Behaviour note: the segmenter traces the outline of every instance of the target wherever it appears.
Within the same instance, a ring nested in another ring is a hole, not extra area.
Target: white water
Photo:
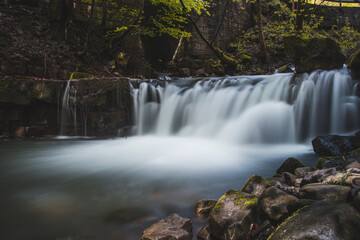
[[[64,136],[64,130],[67,125],[68,121],[70,117],[71,111],[70,102],[70,94],[69,96],[70,90],[70,80],[68,80],[66,85],[62,101],[61,119],[60,126],[60,136]],[[73,121],[76,122],[76,120]],[[76,117],[76,114],[75,115]]]
[[[148,82],[142,82],[138,89],[133,89],[134,103],[134,116],[137,135],[151,134],[161,136],[175,136],[211,138],[238,144],[253,143],[293,143],[307,140],[317,135],[324,134],[339,134],[359,129],[360,99],[354,95],[354,84],[346,70],[335,71],[320,71],[301,75],[295,78],[293,74],[277,74],[269,76],[245,76],[207,79],[190,81],[186,84],[182,81],[166,82],[164,87]]]

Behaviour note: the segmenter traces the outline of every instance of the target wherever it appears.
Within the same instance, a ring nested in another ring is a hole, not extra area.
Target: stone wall
[[[250,4],[245,1],[234,3],[232,1],[226,9],[226,14],[219,32],[217,37],[214,42],[217,42],[221,49],[227,49],[230,43],[240,36],[242,32],[251,26],[251,15]],[[219,8],[211,10],[211,16],[203,15],[197,22],[198,27],[203,34],[209,41],[213,40],[219,25],[222,20],[222,14],[225,9]],[[185,51],[185,55],[197,58],[205,58],[212,57],[212,52],[200,38],[195,29],[191,29],[192,37],[189,41],[189,45]]]
[[[69,85],[66,106],[63,106],[64,93],[67,85],[67,81],[53,80],[11,79],[0,79],[0,135],[7,137],[19,137],[42,136],[49,135],[56,136],[60,134],[74,136],[116,136],[125,128],[131,124],[131,113],[132,99],[129,84],[130,79],[126,78],[106,78],[102,79],[89,79],[71,80]]]
[[[325,27],[330,28],[335,25],[339,25],[341,26],[345,24],[347,18],[351,26],[358,28],[360,28],[360,8],[341,7],[321,6],[317,6],[315,12],[317,16],[322,16],[324,17],[324,21],[321,27]],[[308,6],[312,8],[313,5]]]

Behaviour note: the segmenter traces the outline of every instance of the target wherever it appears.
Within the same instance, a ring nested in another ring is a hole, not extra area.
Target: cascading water
[[[71,110],[69,102],[70,98],[69,99],[70,93],[70,81],[67,81],[62,101],[61,117],[60,128],[60,136],[63,136],[64,134],[64,130],[68,122],[69,117],[70,119]]]
[[[304,141],[319,134],[339,134],[351,131],[359,128],[360,100],[354,93],[354,83],[346,70],[336,70],[332,71],[317,71],[310,74],[295,75],[291,74],[277,74],[269,76],[247,76],[169,81],[160,86],[158,81],[142,82],[138,89],[133,89],[134,105],[134,116],[137,134],[170,135],[213,138],[238,143],[287,143]]]
[[[60,136],[62,136],[66,135],[66,128],[68,128],[71,124],[73,128],[73,135],[77,136],[77,120],[78,122],[77,115],[77,110],[76,106],[72,106],[70,103],[70,98],[75,99],[76,99],[77,92],[75,89],[73,92],[73,96],[70,96],[71,82],[72,81],[68,80],[66,85],[63,96],[61,108],[60,129]],[[73,105],[76,101],[72,101]],[[86,135],[86,128],[85,130],[85,137]]]

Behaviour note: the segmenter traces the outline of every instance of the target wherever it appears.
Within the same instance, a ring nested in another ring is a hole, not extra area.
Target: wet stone
[[[354,209],[351,205],[342,201],[324,200],[310,205],[296,212],[282,224],[276,230],[269,238],[269,240],[302,240],[306,239],[323,240],[330,240],[339,239],[343,240],[358,239],[360,232],[360,213]]]
[[[195,207],[195,213],[196,217],[200,218],[204,218],[208,217],[211,211],[215,205],[217,201],[215,200],[198,200]]]
[[[314,183],[312,184],[308,184],[304,186],[300,189],[299,197],[302,198],[318,200],[330,199],[335,200],[339,200],[346,201],[349,195],[350,191],[350,187],[346,186],[328,184]]]
[[[244,185],[241,191],[251,194],[256,195],[254,196],[260,197],[265,189],[269,187],[270,186],[269,182],[265,179],[258,175],[254,175],[250,177]]]
[[[298,159],[294,158],[289,158],[277,169],[276,173],[278,174],[282,174],[284,172],[288,172],[294,174],[296,169],[300,167],[304,167],[304,166]]]
[[[208,224],[207,226],[202,227],[199,232],[197,236],[197,240],[211,240],[211,236]]]
[[[167,217],[154,224],[150,227],[143,231],[142,240],[159,240],[163,239],[180,240],[192,240],[192,223],[189,218],[184,218],[177,214],[172,214]]]
[[[288,216],[290,213],[288,206],[293,204],[297,202],[298,200],[297,198],[275,187],[271,187],[267,189],[266,189],[263,194],[260,201],[260,206],[263,212],[271,219],[278,221]]]
[[[225,195],[220,198],[211,213],[209,219],[209,225],[211,234],[216,238],[220,240],[239,239],[245,239],[250,229],[251,224],[257,219],[258,198],[256,196],[243,192],[236,190],[229,190]]]
[[[308,172],[303,179],[301,186],[303,186],[310,183],[314,183],[321,182],[327,177],[330,175],[332,175],[336,174],[336,170],[335,168],[332,168],[328,169],[324,169],[312,172]]]

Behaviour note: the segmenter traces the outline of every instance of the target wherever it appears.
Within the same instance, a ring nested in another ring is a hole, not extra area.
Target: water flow
[[[61,119],[60,126],[60,135],[63,136],[64,136],[64,131],[67,125],[69,117],[70,117],[71,110],[69,102],[70,98],[69,99],[70,87],[70,80],[68,80],[66,85],[62,101]]]
[[[200,79],[166,82],[164,88],[153,82],[142,82],[138,89],[133,89],[134,105],[134,117],[138,135],[150,134],[168,136],[172,135],[181,136],[214,138],[235,143],[283,143],[304,141],[319,134],[340,134],[359,128],[360,100],[355,94],[354,83],[346,70],[339,71],[317,71],[310,74],[297,75],[289,74],[277,74],[270,76],[246,76]]]
[[[71,87],[71,82],[72,81],[68,80],[64,91],[61,108],[61,112],[60,131],[60,136],[64,136],[68,133],[67,129],[71,127],[73,128],[73,135],[77,136],[77,127],[78,129],[77,123],[78,119],[77,118],[77,108],[76,103],[77,91],[75,90],[73,91],[73,95],[72,97],[70,93]],[[70,98],[75,99],[75,101],[70,101]],[[85,130],[85,135],[86,133],[86,128]]]

